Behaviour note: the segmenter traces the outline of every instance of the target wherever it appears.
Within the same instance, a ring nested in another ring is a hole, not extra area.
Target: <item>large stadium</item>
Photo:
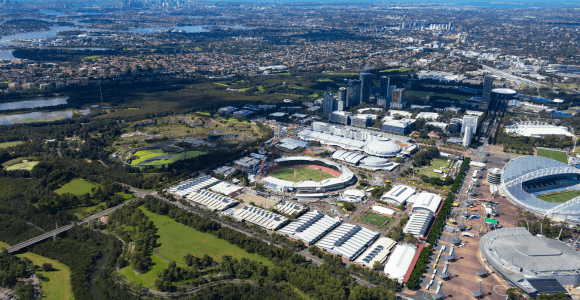
[[[580,257],[576,251],[563,242],[538,235],[534,236],[523,227],[508,227],[491,231],[481,238],[479,245],[480,250],[486,262],[503,276],[529,295],[533,297],[541,293],[556,293],[561,291],[566,292],[565,287],[577,287],[580,283]]]
[[[353,172],[346,167],[328,160],[303,156],[276,159],[274,165],[262,171],[263,176],[260,180],[265,186],[275,191],[297,193],[323,193],[343,189],[355,183],[356,177]]]
[[[512,160],[504,166],[499,190],[505,195],[507,199],[516,205],[537,214],[561,221],[580,223],[580,169],[568,165],[548,158],[532,156],[524,156]]]

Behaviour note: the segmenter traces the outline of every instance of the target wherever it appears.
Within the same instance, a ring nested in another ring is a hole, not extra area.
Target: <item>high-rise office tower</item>
[[[484,77],[483,87],[482,100],[484,102],[489,102],[491,98],[491,91],[493,87],[493,77],[489,74]]]
[[[370,102],[371,84],[372,79],[371,81],[372,75],[369,73],[360,73],[361,88],[360,99],[360,103],[366,103]]]
[[[359,80],[349,80],[347,84],[347,91],[346,108],[348,108],[359,105],[360,104],[361,92],[361,81]]]
[[[392,99],[390,103],[390,108],[399,109],[407,108],[406,107],[405,89],[403,88],[398,88],[400,89],[395,89],[392,94]]]
[[[467,133],[466,128],[471,128],[470,133],[471,135],[475,134],[477,128],[478,122],[478,116],[474,115],[466,115],[463,117],[462,128],[461,133],[463,134]]]
[[[333,111],[333,99],[334,101],[333,93],[331,92],[327,92],[324,94],[323,103],[323,115],[328,118]]]
[[[465,147],[469,147],[472,141],[472,137],[473,133],[472,134],[472,129],[471,127],[467,127],[465,130],[465,133],[463,137],[463,146]]]
[[[390,83],[390,77],[386,76],[381,76],[380,78],[380,82],[379,97],[384,99],[388,99],[389,97],[388,95]]]
[[[338,101],[338,109],[336,110],[342,111],[346,108],[347,98],[347,88],[343,87],[340,87],[338,91],[337,99]]]

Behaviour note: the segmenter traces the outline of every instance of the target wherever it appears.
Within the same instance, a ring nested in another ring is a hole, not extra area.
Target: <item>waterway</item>
[[[89,292],[94,299],[100,300],[104,300],[105,298],[103,294],[96,284],[96,280],[103,270],[103,266],[106,260],[106,253],[102,251],[100,251],[101,256],[97,261],[96,265],[91,276]]]
[[[238,29],[254,29],[255,27],[236,26],[224,25],[201,25],[199,26],[189,26],[167,27],[156,27],[140,28],[128,31],[134,33],[154,33],[158,30],[177,29],[182,30],[188,33],[192,33],[209,32],[208,30],[203,27],[220,27]]]
[[[27,123],[49,121],[53,121],[67,119],[72,118],[73,114],[73,110],[68,110],[66,111],[59,111],[46,113],[42,112],[32,112],[23,114],[5,115],[0,115],[0,125],[7,125]]]
[[[12,51],[14,50],[0,50],[0,59],[9,60],[15,59],[14,58],[12,55]]]
[[[93,31],[95,29],[76,29],[72,27],[68,26],[53,26],[50,30],[44,31],[37,31],[4,36],[0,37],[0,46],[12,46],[20,44],[14,40],[23,40],[42,39],[50,37],[56,36],[58,32],[62,31],[77,30],[89,31]]]
[[[68,97],[54,97],[56,98],[42,99],[30,100],[14,102],[4,103],[0,103],[0,111],[5,110],[10,110],[28,108],[32,108],[52,106],[67,104]]]

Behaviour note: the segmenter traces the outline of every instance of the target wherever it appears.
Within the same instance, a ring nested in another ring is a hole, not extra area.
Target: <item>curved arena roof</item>
[[[515,204],[538,214],[544,215],[552,213],[562,205],[566,204],[565,211],[560,212],[563,214],[572,215],[580,215],[580,203],[576,204],[568,203],[553,203],[542,200],[527,192],[522,188],[522,184],[526,182],[556,175],[576,174],[580,174],[580,169],[575,168],[563,163],[548,158],[532,156],[524,156],[512,160],[505,165],[503,169],[502,184],[501,188],[508,199]]]
[[[401,151],[401,147],[399,146],[389,139],[380,138],[371,141],[365,145],[364,150],[368,154],[377,156],[382,157],[390,157],[395,156]]]

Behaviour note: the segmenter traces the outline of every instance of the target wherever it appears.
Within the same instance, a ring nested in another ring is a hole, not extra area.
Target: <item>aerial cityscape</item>
[[[580,2],[475,2],[463,1],[347,2],[139,0],[76,1],[0,0],[0,299],[278,299],[413,300],[436,299],[549,300],[580,299],[580,147],[577,143],[580,121]]]

